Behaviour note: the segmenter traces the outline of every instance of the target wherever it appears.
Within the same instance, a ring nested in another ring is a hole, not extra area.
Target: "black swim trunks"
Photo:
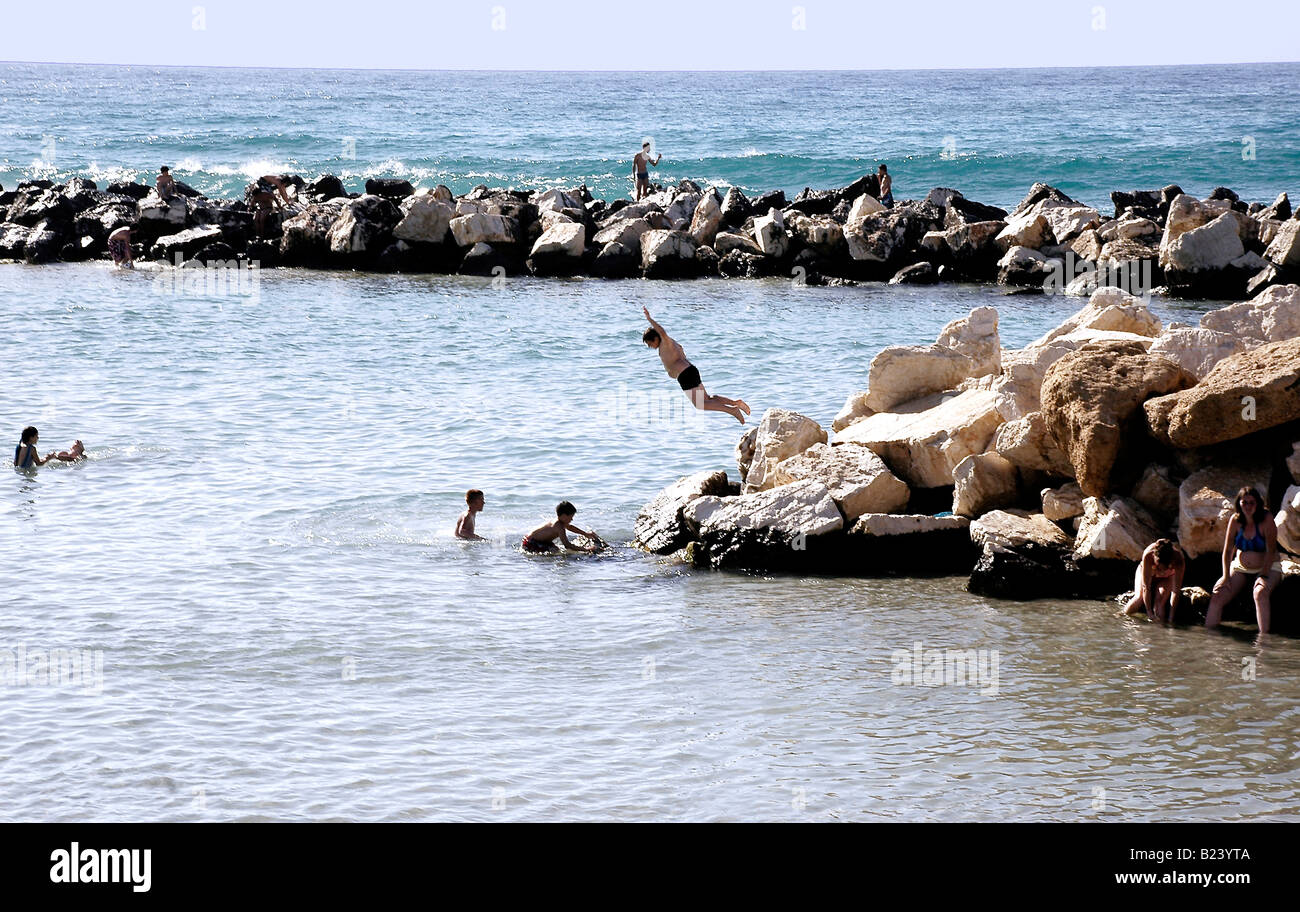
[[[702,385],[702,381],[697,367],[693,365],[689,365],[686,369],[682,371],[676,379],[683,391],[689,391]]]

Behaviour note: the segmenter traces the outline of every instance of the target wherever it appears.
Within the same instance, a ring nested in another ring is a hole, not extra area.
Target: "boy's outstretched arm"
[[[659,334],[662,339],[666,339],[670,338],[666,331],[650,314],[647,307],[643,306],[643,313],[653,329]]]

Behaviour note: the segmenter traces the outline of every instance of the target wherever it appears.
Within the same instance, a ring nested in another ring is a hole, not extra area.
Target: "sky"
[[[12,2],[0,15],[0,60],[78,63],[398,69],[677,70],[898,69],[1196,64],[1300,60],[1300,0],[937,0],[641,0],[368,0],[362,3],[339,0],[59,0],[56,14],[46,4]]]

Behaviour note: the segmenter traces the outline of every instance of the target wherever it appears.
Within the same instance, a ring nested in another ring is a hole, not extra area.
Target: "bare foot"
[[[745,413],[738,408],[736,408],[731,412],[737,419],[742,425],[745,424]]]
[[[744,411],[746,415],[750,414],[751,410],[749,406],[742,400],[736,400],[738,407]]]

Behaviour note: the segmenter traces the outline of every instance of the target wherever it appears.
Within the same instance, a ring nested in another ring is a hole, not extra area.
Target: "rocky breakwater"
[[[1277,509],[1285,577],[1274,594],[1274,630],[1300,631],[1300,285],[1272,286],[1250,300],[1206,313],[1197,325],[1162,324],[1139,299],[1113,288],[1099,289],[1079,313],[1021,350],[1001,348],[996,310],[984,306],[946,325],[932,346],[890,346],[871,359],[867,390],[851,395],[828,430],[808,416],[773,408],[739,440],[735,481],[722,470],[682,478],[645,506],[637,520],[637,542],[653,553],[681,555],[700,567],[871,575],[968,574],[970,591],[1003,598],[1111,597],[1131,587],[1136,562],[1147,545],[1164,536],[1179,540],[1191,559],[1185,583],[1190,591],[1214,586],[1233,496],[1242,485],[1255,485]],[[1247,596],[1229,608],[1228,618],[1254,618]],[[1204,610],[1204,593],[1190,603]]]
[[[464,274],[670,278],[795,276],[809,283],[991,281],[1020,290],[1086,294],[1104,285],[1142,291],[1161,285],[1174,293],[1237,297],[1300,280],[1300,224],[1285,192],[1270,204],[1244,202],[1226,187],[1199,201],[1177,188],[1112,193],[1112,216],[1045,184],[1035,184],[1012,211],[969,200],[958,189],[934,188],[925,197],[883,207],[873,174],[838,189],[805,190],[789,201],[781,190],[750,197],[736,187],[702,187],[689,179],[637,201],[595,199],[585,186],[534,190],[476,188],[457,197],[446,186],[416,189],[406,180],[371,179],[356,193],[331,174],[309,182],[293,174],[285,182],[292,205],[255,225],[250,184],[243,199],[211,199],[182,183],[176,196],[166,202],[141,183],[115,183],[102,190],[90,180],[28,181],[0,194],[0,258],[41,262],[103,257],[112,229],[133,226],[137,257],[196,264],[232,259],[274,265]]]

